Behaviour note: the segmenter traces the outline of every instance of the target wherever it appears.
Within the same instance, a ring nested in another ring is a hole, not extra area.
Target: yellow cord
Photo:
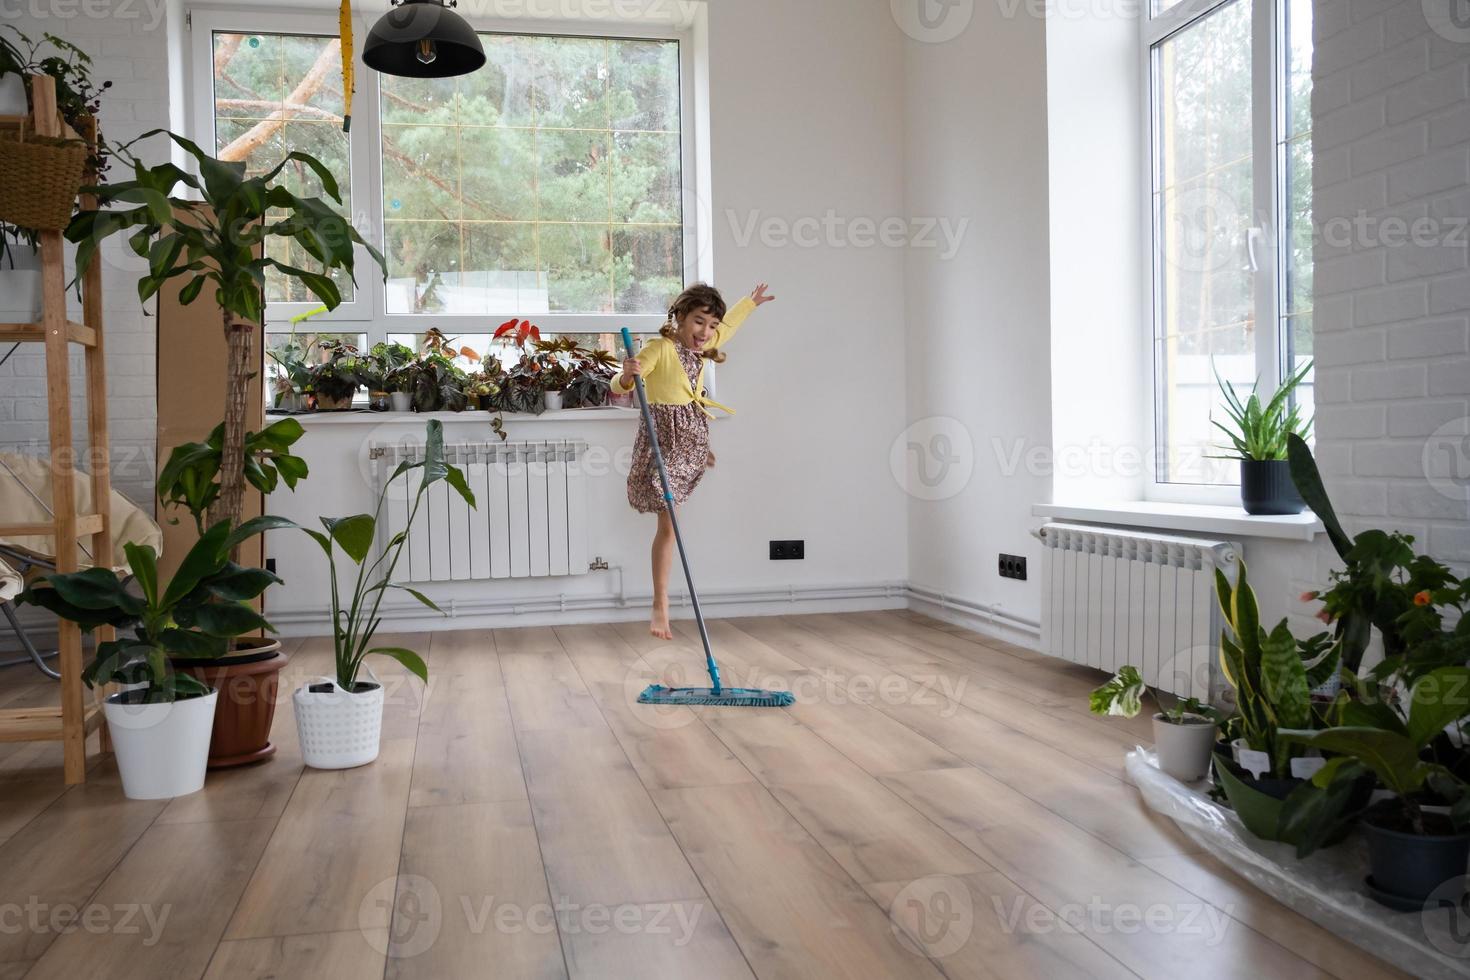
[[[343,132],[350,131],[352,103],[355,88],[354,69],[354,52],[350,0],[341,0],[339,11],[339,28],[341,51],[341,63],[344,103]]]

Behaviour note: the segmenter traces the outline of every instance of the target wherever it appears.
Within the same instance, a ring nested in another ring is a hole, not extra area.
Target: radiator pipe
[[[1039,634],[1040,623],[1005,611],[998,606],[979,602],[955,596],[942,592],[910,584],[906,590],[908,594],[923,601],[929,602],[939,606],[986,617],[992,624],[999,620],[1001,624],[1030,633]]]

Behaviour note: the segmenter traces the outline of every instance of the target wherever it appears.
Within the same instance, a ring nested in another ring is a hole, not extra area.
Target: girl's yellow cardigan
[[[684,405],[694,402],[711,418],[710,405],[734,415],[733,410],[704,396],[704,373],[707,362],[701,365],[697,385],[691,386],[677,352],[677,341],[658,335],[647,342],[636,356],[641,366],[647,396],[650,404]],[[706,345],[706,350],[723,346],[755,308],[755,303],[748,297],[744,297],[731,308],[716,329],[715,337]],[[611,381],[611,388],[620,394],[632,391],[633,387],[624,388],[620,386],[621,371]]]

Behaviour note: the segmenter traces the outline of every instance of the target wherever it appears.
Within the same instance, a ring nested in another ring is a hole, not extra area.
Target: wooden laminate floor
[[[799,698],[792,709],[660,708],[635,704],[649,681],[692,683],[701,673],[697,636],[683,623],[673,644],[652,640],[640,624],[447,632],[394,638],[427,654],[432,680],[427,687],[380,662],[387,700],[381,758],[360,770],[303,770],[288,696],[281,700],[274,733],[279,752],[268,764],[211,775],[203,792],[168,802],[126,801],[110,759],[95,762],[86,786],[63,790],[57,745],[0,745],[0,978],[189,978],[732,977],[1375,977],[1399,975],[1252,888],[1146,809],[1122,778],[1123,753],[1149,736],[1147,721],[1091,718],[1084,698],[1099,676],[905,611],[721,620],[710,625],[730,685],[791,688]],[[331,651],[324,640],[289,641],[283,692],[328,669]],[[0,704],[45,703],[56,690],[29,667],[0,670]]]

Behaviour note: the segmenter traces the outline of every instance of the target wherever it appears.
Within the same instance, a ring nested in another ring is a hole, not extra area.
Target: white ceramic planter
[[[218,693],[212,690],[208,695],[161,704],[129,704],[121,701],[127,692],[116,693],[105,700],[103,708],[125,795],[133,799],[161,799],[187,795],[200,790],[204,786],[213,721]]]
[[[543,396],[545,410],[552,411],[562,410],[563,406],[564,393],[560,391],[544,391]]]
[[[340,687],[331,677],[316,677],[292,694],[299,739],[305,765],[320,769],[340,769],[356,767],[372,762],[379,755],[384,698],[382,686],[369,669],[363,668],[372,690],[354,694]],[[329,690],[313,691],[312,687],[329,686]]]
[[[29,111],[23,80],[17,75],[7,75],[0,79],[0,115],[26,115]]]
[[[389,397],[390,407],[393,412],[408,412],[412,410],[412,394],[409,392],[390,392]]]
[[[0,260],[0,323],[33,323],[40,319],[42,311],[42,289],[39,254],[24,243],[9,242],[7,258]]]
[[[1215,741],[1216,727],[1212,721],[1186,714],[1187,723],[1177,724],[1167,721],[1162,713],[1153,716],[1154,745],[1161,771],[1182,781],[1192,782],[1203,777],[1208,770]]]

